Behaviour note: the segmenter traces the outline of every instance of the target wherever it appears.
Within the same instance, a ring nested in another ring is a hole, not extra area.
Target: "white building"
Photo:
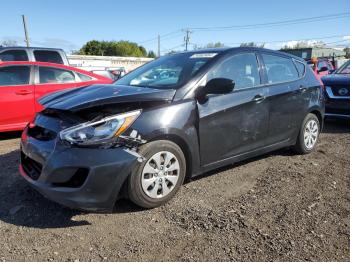
[[[153,58],[129,57],[104,56],[77,55],[68,55],[68,59],[71,66],[80,68],[88,71],[101,69],[116,68],[124,67],[127,72],[131,71],[140,66],[153,60]]]

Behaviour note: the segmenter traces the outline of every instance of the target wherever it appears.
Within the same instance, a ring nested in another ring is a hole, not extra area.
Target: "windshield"
[[[336,72],[336,74],[350,74],[350,61],[348,61],[348,62],[341,66]]]
[[[115,84],[120,85],[125,85],[143,87],[149,87],[161,89],[177,89],[187,83],[198,71],[205,64],[211,59],[216,56],[217,53],[182,53],[180,54],[170,55],[159,58],[139,68],[116,81]]]

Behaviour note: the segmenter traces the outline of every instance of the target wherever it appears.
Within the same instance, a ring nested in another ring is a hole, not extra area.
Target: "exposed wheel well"
[[[156,137],[149,141],[148,142],[160,140],[168,140],[176,144],[180,147],[184,154],[186,161],[186,170],[185,181],[190,179],[192,174],[192,159],[189,148],[185,141],[181,138],[175,135],[169,135],[165,134]],[[127,188],[128,184],[128,178],[126,178],[122,186],[116,199],[116,200],[124,198],[128,198]],[[128,177],[130,176],[130,174],[129,173]]]
[[[323,127],[323,119],[321,114],[318,110],[314,110],[309,113],[315,114],[318,119],[321,126],[321,130]]]
[[[180,147],[184,154],[186,161],[186,170],[185,181],[191,178],[192,172],[192,159],[191,155],[190,150],[186,142],[180,137],[175,135],[169,134],[166,134],[156,137],[150,141],[148,142],[159,140],[168,140],[176,144]]]

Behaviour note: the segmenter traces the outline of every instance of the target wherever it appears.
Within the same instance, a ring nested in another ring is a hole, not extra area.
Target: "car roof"
[[[240,52],[241,51],[261,51],[271,53],[273,53],[277,55],[285,56],[293,58],[301,62],[305,63],[305,60],[297,56],[287,53],[275,50],[268,49],[264,48],[254,47],[225,47],[221,48],[209,48],[197,50],[187,51],[176,53],[178,54],[185,53],[192,54],[211,53],[228,53],[234,51]]]
[[[47,50],[56,51],[60,50],[58,51],[63,51],[63,49],[58,48],[54,48],[38,47],[31,47],[15,46],[0,46],[0,51],[2,50],[9,49],[14,50],[12,49],[21,50]]]
[[[88,71],[73,67],[55,63],[46,62],[42,62],[24,61],[0,61],[0,67],[6,66],[23,65],[27,65],[52,67],[69,70],[74,71],[77,73],[81,73],[98,79],[99,78],[106,78]]]

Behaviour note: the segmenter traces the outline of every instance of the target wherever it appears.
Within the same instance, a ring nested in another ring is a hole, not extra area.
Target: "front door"
[[[6,131],[24,128],[27,122],[29,122],[33,117],[35,112],[34,109],[34,85],[31,84],[31,66],[20,65],[22,66],[8,66],[0,67],[0,131]]]
[[[268,106],[265,100],[266,94],[266,88],[261,86],[260,73],[257,57],[255,53],[240,53],[229,57],[209,71],[206,76],[206,82],[214,78],[227,78],[235,81],[235,87],[232,93],[221,95],[208,95],[208,99],[204,102],[198,102],[199,120],[199,129],[201,160],[202,166],[206,166],[229,158],[238,155],[243,154],[264,146],[268,120]]]

